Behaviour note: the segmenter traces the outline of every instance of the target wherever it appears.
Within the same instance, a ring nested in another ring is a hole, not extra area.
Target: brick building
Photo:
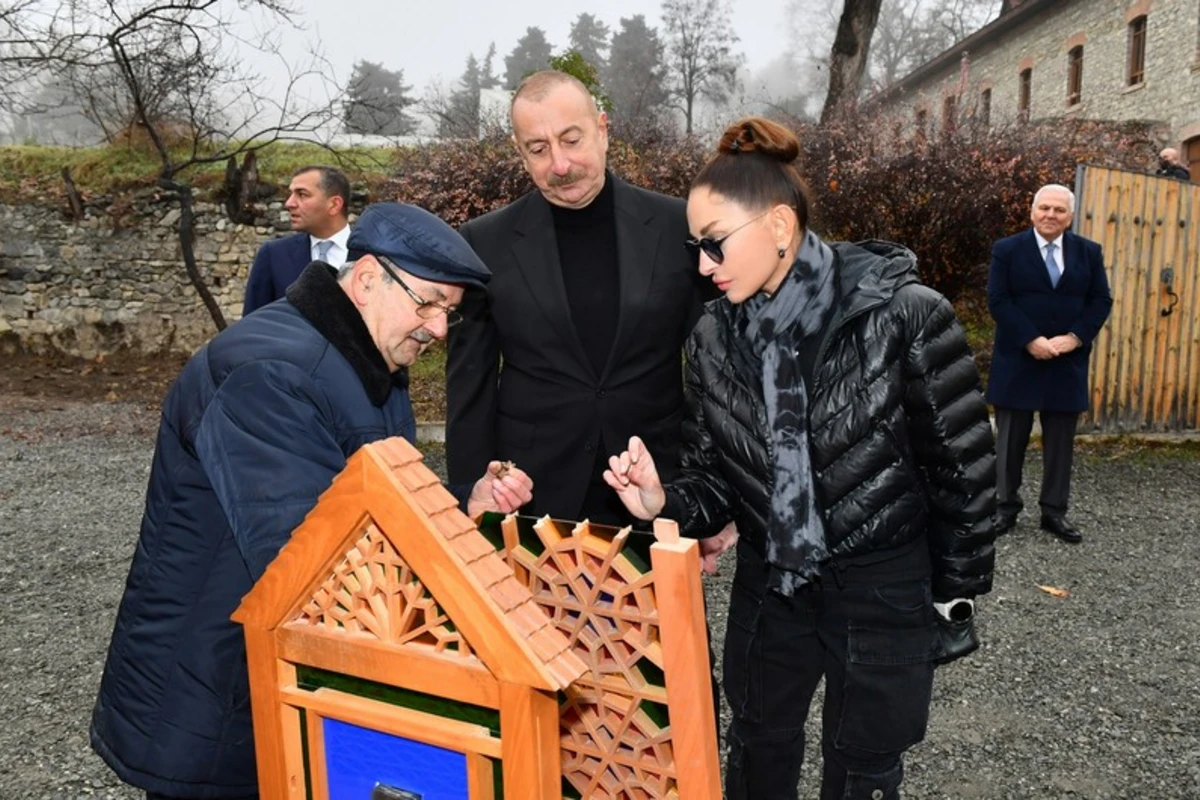
[[[1200,0],[1008,0],[997,19],[887,89],[880,99],[885,109],[908,119],[911,124],[931,133],[970,118],[993,125],[1061,118],[1154,121],[1163,132],[1163,146],[1176,146],[1195,179],[1200,181]]]

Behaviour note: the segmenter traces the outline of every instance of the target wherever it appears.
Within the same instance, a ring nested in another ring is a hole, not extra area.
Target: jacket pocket
[[[912,487],[919,496],[923,509],[928,513],[930,505],[926,490],[926,483],[924,474],[913,455],[910,448],[901,439],[890,424],[876,417],[873,421],[873,426],[881,430],[895,451],[906,473],[912,482]]]
[[[937,639],[933,616],[929,580],[920,580],[881,586],[871,591],[869,603],[849,625],[842,705],[836,737],[837,747],[875,754],[897,755],[924,738],[931,700]]]

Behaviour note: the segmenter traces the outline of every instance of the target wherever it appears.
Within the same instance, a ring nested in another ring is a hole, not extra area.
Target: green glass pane
[[[487,541],[499,552],[504,552],[505,548],[501,523],[505,516],[496,512],[484,512],[477,528]]]
[[[646,683],[652,686],[661,687],[665,687],[665,676],[662,670],[648,658],[643,658],[636,664],[636,668],[642,676]]]
[[[500,736],[500,716],[497,710],[427,694],[389,685],[306,666],[297,665],[297,681],[299,688],[311,691],[321,688],[328,688],[398,706],[428,713],[444,718],[482,726],[487,728],[493,736]]]
[[[668,706],[648,700],[642,700],[640,707],[643,712],[660,728],[666,728],[669,724],[669,717]]]

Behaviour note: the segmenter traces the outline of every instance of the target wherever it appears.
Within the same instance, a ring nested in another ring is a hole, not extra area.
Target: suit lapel
[[[1063,271],[1059,284],[1060,289],[1066,281],[1073,281],[1077,278],[1083,278],[1088,268],[1082,246],[1077,236],[1069,231],[1064,234],[1063,241],[1064,254],[1062,267]]]
[[[659,232],[650,226],[654,213],[645,207],[638,196],[628,184],[617,179],[609,172],[609,179],[613,181],[614,203],[619,277],[619,301],[618,322],[614,342],[609,354],[601,381],[606,380],[636,329],[641,316],[646,310],[646,298],[652,283],[659,241]]]
[[[295,241],[294,262],[300,265],[301,270],[313,261],[310,235],[306,233],[300,233],[292,238]]]
[[[595,376],[572,321],[562,273],[552,216],[547,201],[536,191],[530,195],[516,222],[513,249],[514,258],[525,279],[532,297],[550,323],[556,335],[569,346],[581,368],[594,380]]]

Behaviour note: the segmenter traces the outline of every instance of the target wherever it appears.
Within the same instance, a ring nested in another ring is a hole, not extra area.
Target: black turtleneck
[[[580,209],[568,209],[551,204],[551,210],[567,299],[574,325],[588,358],[598,375],[604,370],[616,333],[619,304],[619,279],[612,174],[606,173],[603,189],[590,204]]]

